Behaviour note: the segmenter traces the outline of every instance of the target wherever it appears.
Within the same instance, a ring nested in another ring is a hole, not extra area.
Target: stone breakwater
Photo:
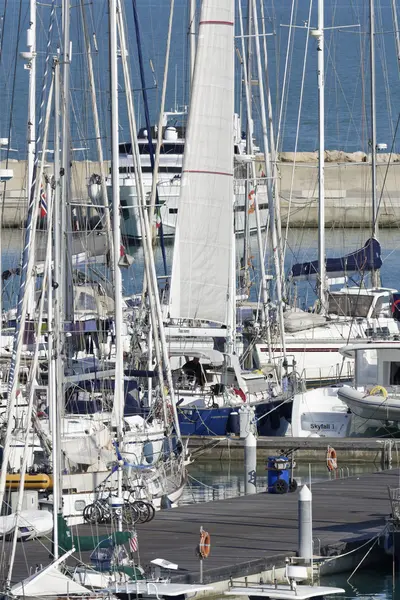
[[[372,220],[371,211],[371,156],[362,152],[347,153],[335,150],[327,150],[325,154],[325,186],[326,226],[351,227],[369,226]],[[318,152],[281,152],[277,162],[277,187],[281,204],[282,223],[286,224],[288,220],[292,227],[316,227],[318,222]],[[377,196],[380,200],[379,222],[381,227],[398,227],[400,219],[400,154],[378,153],[377,158]],[[22,227],[25,221],[27,206],[26,171],[26,161],[11,160],[7,166],[15,172],[13,178],[7,182],[3,199],[3,225],[10,227]],[[73,161],[71,174],[72,198],[73,203],[88,203],[87,181],[92,173],[99,173],[99,163],[92,161]],[[263,176],[263,156],[259,154],[256,158],[256,170],[259,177]],[[104,163],[105,173],[109,172],[109,161]],[[4,162],[0,166],[6,168]]]

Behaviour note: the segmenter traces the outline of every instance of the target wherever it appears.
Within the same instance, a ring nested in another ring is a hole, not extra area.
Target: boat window
[[[162,143],[161,147],[160,154],[175,154],[179,155],[184,153],[184,143]],[[123,143],[119,145],[119,153],[131,155],[132,153],[132,147],[131,143]],[[150,155],[150,150],[148,142],[143,143],[139,141],[139,153],[142,155]],[[155,153],[157,143],[153,141],[153,149]]]
[[[372,317],[373,318],[377,318],[382,315],[384,304],[384,301],[387,306],[388,304],[388,299],[383,297],[379,297],[376,301],[376,303],[373,310]]]
[[[169,154],[173,154],[178,155],[184,153],[184,144],[164,143],[161,146],[160,154],[162,155]],[[143,144],[139,143],[139,151],[141,155],[146,155],[150,154],[149,146],[147,143]],[[154,142],[153,148],[155,152],[156,145]]]
[[[376,349],[356,350],[356,387],[358,386],[373,385],[377,383],[378,368],[377,359],[377,353]]]
[[[235,205],[234,209],[236,213],[237,212],[244,212],[245,210],[245,206],[243,205]],[[268,207],[268,203],[259,203],[259,205],[258,206],[260,210],[267,209]]]
[[[76,309],[79,310],[97,310],[96,300],[93,296],[88,294],[82,291],[78,297],[76,304]]]
[[[182,166],[161,166],[157,169],[159,173],[182,173]],[[133,166],[122,166],[118,168],[120,174],[134,174],[135,170]],[[152,173],[153,170],[151,166],[142,166],[141,169],[142,173]]]
[[[340,316],[359,317],[367,317],[373,300],[373,296],[369,296],[354,294],[329,294],[329,304],[328,313]]]
[[[400,385],[400,362],[391,362],[390,365],[390,385]]]

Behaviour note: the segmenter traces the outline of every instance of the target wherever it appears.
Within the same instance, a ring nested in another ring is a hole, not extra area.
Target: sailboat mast
[[[195,21],[196,7],[196,0],[189,0],[189,36],[190,58],[190,79],[194,78],[193,77],[195,63],[196,41]]]
[[[246,64],[243,63],[244,80],[246,100],[247,123],[246,130],[246,151],[248,155],[253,155],[253,132],[252,109],[252,8],[251,1],[249,0],[248,5],[248,22],[247,33],[248,37],[247,46],[247,57],[244,53],[245,47],[243,33],[243,22],[241,6],[241,0],[239,3],[239,14],[242,44],[243,61],[247,61],[247,77],[246,74]],[[244,287],[248,289],[249,285],[249,246],[250,242],[249,221],[249,197],[255,183],[254,178],[254,164],[247,163],[246,168],[245,201],[244,208],[244,225],[243,248],[243,277]]]
[[[81,10],[81,18],[84,38],[85,42],[88,73],[89,79],[89,84],[92,106],[93,120],[95,131],[96,144],[99,163],[100,177],[100,181],[102,196],[105,225],[110,256],[113,256],[113,244],[111,219],[107,192],[106,179],[106,175],[99,118],[96,94],[96,90],[90,39],[88,33],[87,29],[85,8],[84,4],[84,0],[81,0],[80,6]],[[111,260],[110,267],[111,283],[114,279],[114,266]]]
[[[377,143],[376,140],[376,97],[375,92],[376,88],[375,69],[375,23],[374,0],[370,0],[370,74],[371,116],[371,181],[372,203],[372,237],[378,240],[379,231],[377,193],[376,158]],[[371,273],[371,279],[372,287],[378,287],[380,284],[379,270],[373,269]]]
[[[117,0],[109,0],[110,61],[110,84],[111,106],[111,149],[112,153],[111,168],[112,190],[113,230],[114,254],[113,258],[114,264],[114,286],[115,294],[114,298],[115,306],[115,364],[114,413],[116,417],[117,440],[120,445],[123,437],[123,417],[124,401],[122,326],[123,319],[122,304],[122,276],[119,264],[121,243],[120,220],[119,158],[119,135],[118,126],[119,122],[118,99],[118,75],[117,20]],[[118,468],[118,497],[122,497],[122,469]],[[122,521],[120,517],[118,524],[120,530],[122,527]]]
[[[29,203],[32,192],[32,188],[34,184],[34,172],[36,145],[36,7],[36,0],[30,0],[29,5],[29,27],[27,31],[28,63],[25,66],[29,74],[28,87],[28,109],[27,132],[27,198]],[[29,297],[28,314],[32,317],[35,310],[34,283],[33,281],[29,293]]]
[[[325,313],[327,308],[326,258],[325,237],[325,185],[324,181],[325,169],[325,138],[324,121],[325,115],[324,98],[324,86],[325,82],[324,67],[324,0],[318,0],[318,16],[317,29],[310,32],[317,40],[317,67],[318,89],[318,113],[319,117],[318,134],[319,139],[318,172],[318,187],[319,199],[318,222],[318,238],[319,290],[319,298],[321,309],[321,313]]]
[[[28,173],[27,184],[28,196],[30,193],[33,179],[34,161],[35,163],[36,137],[36,0],[30,0],[30,19],[29,28],[27,31],[27,44],[30,55],[30,59],[28,65],[29,76],[28,97],[28,120],[27,167]]]
[[[61,106],[60,62],[58,58],[54,62],[54,188],[53,204],[54,216],[53,222],[54,232],[54,256],[53,281],[49,281],[49,289],[54,281],[54,329],[52,335],[53,339],[52,343],[53,349],[52,355],[49,354],[49,395],[56,393],[52,406],[50,417],[51,425],[53,468],[53,513],[54,517],[53,538],[53,555],[56,560],[59,555],[58,516],[61,512],[62,508],[61,488],[59,478],[61,478],[61,459],[60,452],[56,452],[59,438],[61,434],[61,410],[54,411],[57,397],[63,404],[64,394],[64,367],[61,358],[61,336],[63,317],[63,308],[60,283],[63,276],[61,270],[61,238],[62,234],[61,227],[61,191],[60,170],[61,166],[60,157],[60,130]]]
[[[397,54],[398,68],[400,72],[400,33],[399,29],[397,13],[396,0],[391,0],[392,9],[393,27],[395,39],[396,51]]]
[[[62,86],[62,122],[61,185],[62,194],[61,215],[62,248],[61,255],[61,267],[62,279],[60,282],[61,290],[61,296],[64,306],[64,317],[67,321],[71,322],[73,318],[73,293],[71,275],[69,268],[68,254],[70,243],[71,228],[70,207],[70,187],[71,181],[70,150],[70,125],[69,121],[70,95],[70,74],[71,52],[70,29],[70,0],[63,0],[62,5],[62,24],[63,38],[62,61],[62,73],[63,77]],[[64,339],[66,347],[68,338]]]
[[[154,256],[151,245],[151,235],[149,219],[144,203],[145,196],[142,175],[140,168],[140,159],[137,141],[137,133],[129,71],[126,58],[127,52],[124,25],[121,10],[121,1],[117,0],[121,57],[125,83],[129,125],[131,137],[135,180],[140,210],[139,210],[144,252],[144,262],[146,279],[150,296],[150,307],[151,321],[154,337],[154,344],[160,384],[160,390],[163,401],[163,406],[165,417],[165,425],[168,422],[165,399],[163,376],[164,369],[170,392],[170,396],[174,418],[175,429],[177,437],[181,438],[178,416],[176,407],[173,382],[164,328],[155,267]]]
[[[270,222],[271,240],[275,271],[277,283],[276,288],[277,308],[281,339],[282,354],[286,362],[286,349],[284,331],[283,306],[282,292],[281,263],[277,238],[276,223],[272,183],[272,172],[270,158],[267,123],[266,116],[266,106],[264,92],[264,85],[260,46],[256,0],[252,0],[253,6],[254,29],[259,87],[261,110],[261,118],[263,137],[263,145],[265,164],[265,171],[267,180],[268,203]],[[257,226],[259,239],[259,243],[261,262],[261,274],[264,280],[263,287],[266,283],[264,265],[263,251],[260,228],[258,222]],[[256,211],[258,210],[256,198]],[[267,306],[265,310],[267,313]]]

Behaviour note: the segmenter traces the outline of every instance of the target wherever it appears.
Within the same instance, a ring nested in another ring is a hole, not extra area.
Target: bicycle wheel
[[[138,500],[134,504],[138,512],[138,518],[137,523],[144,523],[148,521],[149,519],[150,513],[149,506],[146,502]]]
[[[134,504],[135,503],[132,503],[126,502],[124,506],[122,508],[122,519],[124,524],[128,526],[129,526],[133,525],[137,523],[140,515],[138,510]]]
[[[102,522],[103,512],[97,503],[91,504],[86,506],[83,511],[83,517],[86,522],[90,524],[96,524]]]
[[[149,516],[146,522],[150,522],[154,518],[155,514],[155,509],[153,505],[151,503],[147,502],[146,502],[149,514]]]

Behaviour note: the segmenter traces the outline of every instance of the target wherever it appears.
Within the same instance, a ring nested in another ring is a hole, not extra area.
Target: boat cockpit
[[[355,361],[355,389],[368,388],[378,385],[386,389],[400,391],[400,343],[392,342],[390,343],[364,344],[349,346],[341,350],[341,353],[349,357],[354,357]]]

